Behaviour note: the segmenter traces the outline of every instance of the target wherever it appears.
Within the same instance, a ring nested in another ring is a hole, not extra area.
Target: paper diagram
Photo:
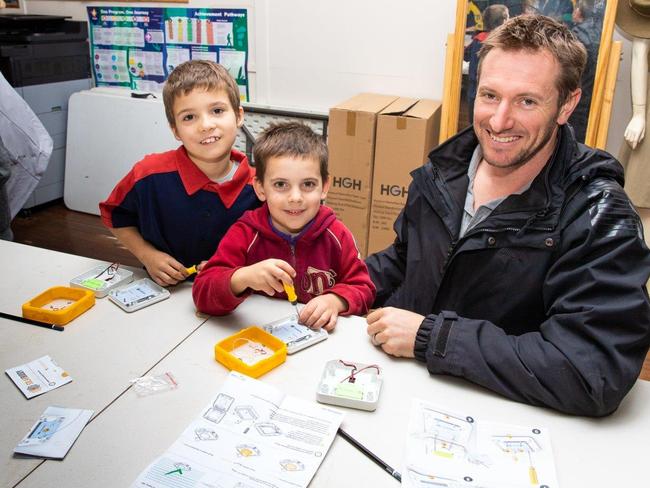
[[[165,30],[168,44],[176,43],[189,44],[209,45],[229,47],[233,46],[233,24],[230,22],[216,22],[209,19],[195,18],[180,16],[166,18],[165,25]]]
[[[546,429],[482,421],[473,416],[448,411],[421,400],[414,400],[412,408],[404,463],[402,484],[407,487],[428,488],[432,486],[451,488],[471,487],[476,488],[556,488],[557,484],[549,434]]]
[[[332,442],[341,422],[343,414],[318,404],[287,396],[275,388],[232,371],[222,389],[165,453],[142,472],[132,486],[150,488],[176,486],[214,486],[226,488],[288,488],[307,487]],[[179,463],[185,463],[186,468],[173,467]]]

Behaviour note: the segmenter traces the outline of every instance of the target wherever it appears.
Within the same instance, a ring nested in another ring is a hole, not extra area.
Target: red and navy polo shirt
[[[170,255],[187,267],[209,259],[214,254],[221,239],[233,223],[247,210],[258,207],[260,203],[253,190],[252,181],[255,171],[249,165],[246,156],[241,152],[233,150],[231,154],[233,161],[240,162],[232,180],[219,184],[210,180],[189,158],[183,145],[178,149],[158,154],[149,155],[135,165],[132,169],[116,186],[106,201],[99,203],[102,220],[109,228],[136,227],[144,239],[158,249]]]

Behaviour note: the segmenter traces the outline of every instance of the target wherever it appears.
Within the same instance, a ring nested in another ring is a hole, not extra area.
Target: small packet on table
[[[170,372],[165,372],[167,373],[151,376],[145,376],[131,380],[136,394],[140,397],[175,389],[178,387],[178,383]]]

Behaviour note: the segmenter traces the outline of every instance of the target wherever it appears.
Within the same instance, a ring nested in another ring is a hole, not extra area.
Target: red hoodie
[[[289,263],[297,272],[294,283],[298,299],[302,304],[323,293],[334,293],[344,299],[350,307],[341,315],[365,314],[374,301],[376,289],[369,276],[365,262],[361,260],[352,234],[328,207],[322,206],[312,222],[293,244],[276,233],[270,225],[268,208],[266,204],[259,208],[245,213],[229,230],[221,241],[216,252],[196,278],[193,287],[193,299],[199,311],[213,315],[224,315],[232,311],[250,294],[251,289],[239,296],[235,296],[230,287],[231,276],[238,268],[251,265],[270,258],[282,259]],[[286,299],[286,293],[275,293],[274,297]]]

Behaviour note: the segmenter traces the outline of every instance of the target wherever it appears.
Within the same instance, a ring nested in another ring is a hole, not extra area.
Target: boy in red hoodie
[[[197,277],[193,286],[194,302],[200,311],[214,315],[224,315],[235,309],[250,293],[255,292],[286,299],[283,283],[294,284],[299,301],[306,304],[300,312],[299,321],[310,327],[331,330],[335,327],[338,315],[365,314],[374,300],[375,288],[361,259],[352,234],[327,206],[320,205],[330,186],[327,165],[327,148],[324,140],[305,125],[297,123],[271,125],[258,139],[254,148],[256,175],[253,186],[259,199],[265,202],[261,208],[247,212],[229,230],[222,240],[215,254]]]

